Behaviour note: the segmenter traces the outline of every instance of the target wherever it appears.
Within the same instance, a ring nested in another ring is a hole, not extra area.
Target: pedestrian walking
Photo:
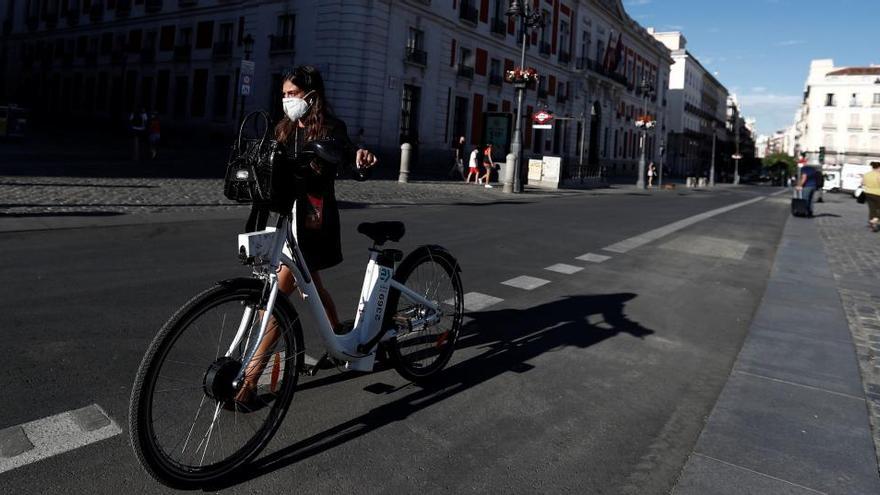
[[[872,170],[863,175],[862,182],[863,193],[865,196],[865,201],[868,205],[869,213],[869,228],[875,232],[880,232],[880,161],[874,161],[870,163]]]
[[[656,170],[653,160],[649,165],[647,172],[648,184],[648,188],[653,187],[653,179],[656,174]]]
[[[150,149],[151,159],[156,159],[158,155],[158,148],[161,137],[161,127],[159,118],[157,113],[153,112],[150,117],[148,128],[148,137]]]
[[[819,173],[816,168],[810,165],[804,165],[801,170],[801,174],[797,184],[796,190],[800,192],[801,198],[806,201],[807,211],[807,216],[812,217],[813,215],[813,205],[812,203],[813,197],[818,185],[818,175]]]
[[[468,165],[469,165],[469,171],[467,176],[465,180],[466,183],[469,183],[472,176],[474,177],[474,183],[477,184],[479,183],[479,148],[475,147],[470,153]]]
[[[490,184],[491,174],[494,167],[493,156],[493,145],[490,143],[485,146],[483,153],[483,157],[482,160],[485,173],[483,177],[482,182],[485,188],[494,188]]]
[[[139,161],[141,157],[141,146],[146,134],[146,128],[148,120],[146,109],[142,108],[139,110],[133,110],[130,115],[129,120],[129,129],[132,139],[133,146],[132,153],[133,161]]]
[[[465,179],[464,167],[465,151],[465,136],[462,135],[453,145],[454,158],[454,162],[448,173],[448,177],[461,177],[461,179]]]

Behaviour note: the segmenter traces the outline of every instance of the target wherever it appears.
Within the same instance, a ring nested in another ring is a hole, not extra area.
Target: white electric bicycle
[[[339,336],[333,331],[298,245],[291,214],[280,214],[276,227],[239,236],[239,258],[254,267],[253,277],[225,280],[194,297],[174,314],[157,333],[141,363],[133,387],[129,415],[130,436],[136,455],[148,473],[162,483],[173,487],[194,488],[218,480],[255,457],[268,444],[289,409],[299,374],[313,374],[329,363],[343,370],[372,371],[379,350],[404,378],[417,382],[437,374],[449,361],[462,325],[463,299],[458,261],[445,249],[435,245],[421,246],[404,258],[400,250],[381,248],[386,241],[397,241],[405,234],[402,222],[362,223],[357,230],[373,240],[353,329]],[[318,362],[306,363],[300,318],[291,302],[279,292],[277,271],[282,264],[292,270],[298,290],[327,349]],[[247,403],[235,400],[248,372],[259,372],[256,389]]]

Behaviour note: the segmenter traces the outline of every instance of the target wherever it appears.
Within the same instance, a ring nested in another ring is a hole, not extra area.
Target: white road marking
[[[756,198],[713,210],[708,211],[667,225],[627,239],[603,248],[603,250],[618,253],[625,253],[631,250],[649,243],[699,222],[707,219],[766,199],[769,196],[762,196]]]
[[[22,429],[15,435],[20,442],[22,432],[33,447],[10,457],[0,456],[0,473],[14,469],[118,435],[123,431],[98,405],[94,404],[84,408],[59,414],[13,427]],[[7,428],[4,432],[12,430]]]
[[[686,235],[682,235],[661,245],[660,248],[689,254],[730,259],[735,260],[742,260],[747,252],[749,247],[748,244],[733,240],[706,236]]]
[[[574,259],[595,263],[601,263],[611,258],[610,256],[602,255],[592,253],[587,253]]]
[[[569,275],[576,273],[584,269],[581,267],[560,263],[545,268],[545,270],[551,271],[564,274]]]
[[[531,290],[543,286],[551,281],[524,275],[502,282],[502,284],[525,290]]]
[[[463,299],[465,311],[479,311],[486,308],[503,301],[503,299],[476,292],[469,292],[464,295]],[[446,303],[451,305],[451,301]]]

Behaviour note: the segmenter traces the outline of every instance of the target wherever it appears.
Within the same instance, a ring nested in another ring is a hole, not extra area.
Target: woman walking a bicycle
[[[323,284],[320,272],[337,265],[343,260],[338,206],[335,195],[335,180],[338,165],[314,157],[302,170],[296,193],[297,201],[295,223],[299,246],[331,325],[339,334],[345,331],[339,319],[335,303]],[[323,80],[318,70],[311,66],[305,65],[297,67],[283,76],[281,91],[284,116],[275,129],[275,136],[287,159],[295,160],[305,144],[311,141],[329,142],[345,151],[349,163],[355,161],[357,168],[369,168],[376,164],[377,158],[366,149],[355,149],[348,136],[345,124],[333,115],[326,98]],[[245,404],[254,395],[258,378],[265,366],[265,359],[257,358],[249,364],[245,380],[236,400]],[[280,291],[289,297],[296,289],[293,273],[283,265],[278,274]],[[277,325],[271,320],[266,336],[259,351],[271,349],[278,337]],[[255,356],[265,356],[265,352],[258,352]]]

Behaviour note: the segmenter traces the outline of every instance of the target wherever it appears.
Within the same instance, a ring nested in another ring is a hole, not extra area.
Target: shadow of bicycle
[[[457,346],[459,350],[470,348],[480,350],[479,354],[452,365],[428,385],[414,388],[413,392],[259,459],[244,467],[220,483],[207,488],[216,489],[227,488],[284,468],[315,455],[334,448],[392,423],[406,420],[410,415],[508,372],[526,373],[535,368],[529,361],[545,353],[571,347],[583,349],[624,333],[642,339],[654,332],[629,319],[625,312],[625,304],[637,296],[631,293],[616,294],[585,296],[570,296],[525,310],[505,309],[467,314],[472,320],[464,328]],[[601,320],[590,324],[588,317],[598,315],[591,320]]]

